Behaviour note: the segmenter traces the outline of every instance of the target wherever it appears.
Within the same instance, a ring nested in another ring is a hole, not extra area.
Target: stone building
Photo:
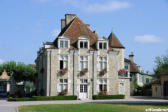
[[[92,99],[92,95],[101,94],[110,94],[108,95],[117,94],[125,94],[128,98],[130,95],[130,82],[129,75],[121,72],[119,76],[119,72],[124,68],[124,52],[125,48],[117,38],[114,33],[110,33],[108,38],[103,37],[99,38],[95,31],[91,31],[88,24],[84,24],[76,15],[72,14],[65,14],[65,19],[61,19],[61,31],[57,37],[53,42],[44,42],[44,47],[40,48],[37,54],[37,58],[35,61],[37,66],[38,76],[36,85],[38,89],[39,94],[47,96],[64,95],[77,95],[79,99]]]
[[[159,79],[155,80],[152,84],[152,95],[153,97],[164,98],[168,98],[168,69],[165,70],[158,75],[160,75]]]
[[[14,93],[16,89],[15,87],[16,87],[14,79],[11,74],[10,77],[5,70],[4,70],[0,76],[0,96],[6,96],[10,94],[14,94]]]
[[[141,66],[137,65],[134,60],[134,56],[133,52],[129,55],[129,59],[126,59],[125,57],[125,68],[128,72],[129,75],[130,73],[130,95],[134,95],[134,93],[136,90],[136,86],[140,86],[141,87],[147,84],[150,84],[152,82],[153,78],[153,76],[148,73],[144,73],[144,72],[141,68]]]

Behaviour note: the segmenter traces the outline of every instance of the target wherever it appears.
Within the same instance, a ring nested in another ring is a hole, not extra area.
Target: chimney
[[[65,26],[65,19],[61,19],[61,31]]]
[[[90,24],[86,24],[87,27],[90,28]]]
[[[134,62],[134,55],[132,51],[131,54],[129,56],[129,60],[133,62]]]
[[[65,14],[65,25],[67,25],[77,16],[75,14]]]
[[[141,66],[137,66],[138,70],[141,71],[142,71]]]

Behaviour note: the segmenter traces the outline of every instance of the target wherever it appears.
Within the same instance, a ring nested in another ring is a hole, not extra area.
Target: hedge
[[[56,100],[76,100],[77,98],[77,96],[32,96],[34,97],[31,97],[17,98],[10,97],[9,96],[8,101],[43,101]]]
[[[93,100],[100,99],[124,99],[125,97],[125,95],[120,95],[122,94],[118,95],[93,95],[92,99],[93,97]]]

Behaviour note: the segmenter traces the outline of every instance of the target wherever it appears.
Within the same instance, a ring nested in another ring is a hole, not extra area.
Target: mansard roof
[[[57,38],[55,39],[54,44],[57,48],[57,41],[59,36],[63,36],[71,38],[70,39],[70,49],[77,49],[77,42],[79,37],[81,36],[85,36],[89,37],[90,43],[90,50],[96,50],[96,45],[95,45],[98,39],[98,36],[95,31],[91,31],[86,24],[83,23],[81,19],[76,16],[69,24],[65,26],[59,34]],[[114,50],[111,48],[124,48],[124,47],[120,42],[115,35],[111,33],[108,39],[109,43],[112,43],[110,44],[109,45],[109,50]]]

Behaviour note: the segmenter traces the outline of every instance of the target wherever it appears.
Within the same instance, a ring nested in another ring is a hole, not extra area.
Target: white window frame
[[[108,87],[107,86],[108,86],[107,81],[107,79],[99,79],[99,81],[98,92],[102,92],[100,90],[100,85],[102,85],[102,90],[104,90],[105,88],[104,88],[106,84],[106,87],[106,91]]]
[[[101,39],[97,41],[97,49],[100,50],[108,50],[108,41],[104,39]],[[102,48],[100,48],[100,43],[102,43]],[[104,48],[104,47],[106,43],[106,48]]]
[[[78,44],[78,48],[81,49],[89,49],[90,47],[89,48],[90,44],[89,37],[85,36],[81,36],[80,38],[79,36]],[[83,47],[83,48],[80,47],[80,43],[83,42]],[[87,48],[84,47],[85,46],[84,43],[87,42]]]
[[[59,38],[58,41],[58,48],[61,48],[66,49],[70,48],[70,41],[68,37],[62,36],[61,37],[57,37]],[[61,46],[61,42],[63,42],[62,44]],[[67,46],[66,44],[67,41]]]
[[[68,79],[59,79],[59,84],[60,92],[66,89],[68,89]],[[61,82],[61,80],[62,80],[62,81]]]
[[[99,71],[100,71],[106,68],[107,70],[107,57],[100,57],[102,56],[98,57],[98,59]]]
[[[66,68],[68,68],[68,56],[60,56],[59,63],[59,70],[61,65],[60,61],[62,60],[63,62],[63,69]]]
[[[99,42],[99,46],[98,44],[100,50],[107,50],[107,42]],[[102,44],[102,48],[100,48],[100,44]],[[106,45],[106,46],[105,47],[105,45]]]
[[[79,66],[80,70],[82,70],[86,68],[88,69],[88,64],[89,60],[88,62],[88,56],[81,56],[79,57],[80,59],[80,68]]]

